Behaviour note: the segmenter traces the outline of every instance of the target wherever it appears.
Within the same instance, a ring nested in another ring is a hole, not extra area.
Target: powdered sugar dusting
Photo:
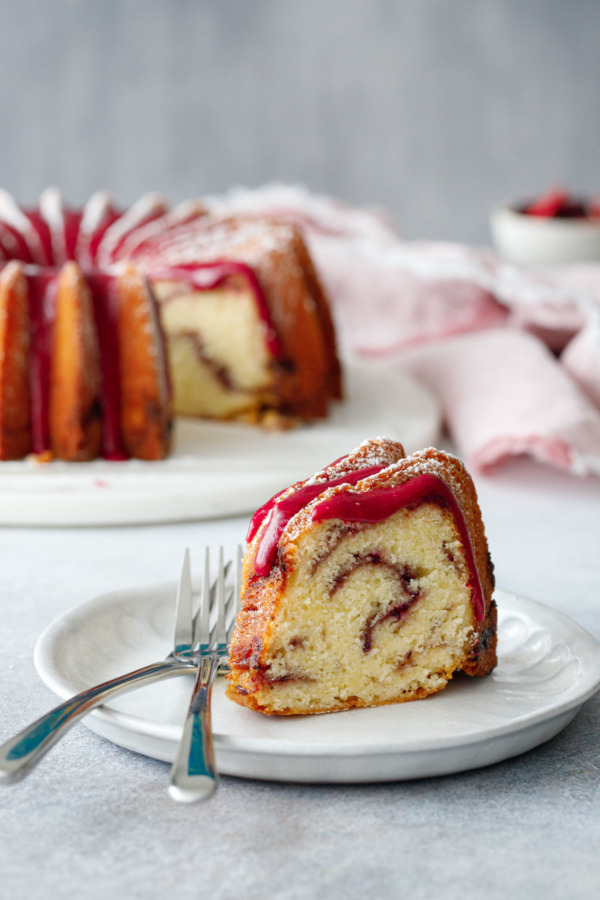
[[[102,225],[107,219],[114,207],[111,195],[109,192],[102,190],[94,193],[86,203],[83,210],[80,234],[88,236]]]
[[[379,466],[389,466],[405,457],[404,449],[401,444],[385,437],[377,437],[366,440],[346,456],[328,466],[308,479],[306,484],[317,484],[324,481],[332,480],[348,472],[363,468],[369,468]]]
[[[217,215],[226,216],[242,214],[246,216],[267,217],[281,220],[323,235],[354,237],[384,241],[396,240],[397,234],[382,210],[365,210],[350,206],[337,199],[322,195],[311,194],[303,187],[273,183],[253,190],[238,186],[231,189],[224,195],[208,197],[205,201],[208,208]]]
[[[173,266],[181,266],[226,258],[239,260],[251,265],[256,265],[265,259],[265,255],[286,249],[293,235],[292,227],[284,223],[251,219],[222,219],[206,216],[195,221],[176,227],[148,242],[141,255],[154,263]]]
[[[97,191],[90,198],[84,206],[76,245],[75,256],[83,265],[91,266],[93,262],[90,251],[90,244],[96,232],[103,228],[106,224],[116,214],[112,198],[108,191]]]
[[[140,198],[121,216],[108,228],[99,245],[97,256],[100,265],[106,264],[114,259],[115,250],[128,233],[144,224],[151,218],[155,218],[164,213],[167,208],[164,198],[158,193],[149,193]]]
[[[22,235],[28,247],[33,262],[43,265],[45,262],[45,256],[39,234],[30,220],[16,203],[14,199],[7,191],[0,189],[0,218]]]
[[[192,199],[180,204],[171,210],[166,211],[163,215],[133,229],[113,255],[117,259],[130,259],[139,254],[144,245],[161,241],[170,232],[184,225],[189,226],[190,223],[206,214],[205,206],[198,200]]]
[[[61,264],[67,259],[64,210],[62,194],[58,188],[53,187],[46,189],[39,197],[39,210],[49,227],[51,236],[53,260],[54,264]]]

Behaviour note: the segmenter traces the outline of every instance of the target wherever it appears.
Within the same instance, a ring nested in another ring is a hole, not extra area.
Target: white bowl
[[[492,210],[490,217],[490,226],[493,239],[499,253],[509,261],[520,264],[559,264],[579,262],[600,261],[600,220],[579,218],[548,218],[526,214],[509,207],[502,207]]]

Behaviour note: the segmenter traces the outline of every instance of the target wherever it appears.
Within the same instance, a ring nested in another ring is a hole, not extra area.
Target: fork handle
[[[216,790],[218,778],[215,762],[211,722],[211,704],[212,686],[220,664],[220,657],[216,654],[212,654],[199,660],[197,677],[177,754],[172,767],[169,793],[172,799],[182,802],[193,802],[209,798]]]
[[[172,675],[182,674],[191,670],[189,664],[175,659],[166,659],[131,672],[86,690],[69,699],[38,719],[0,747],[0,784],[10,784],[18,781],[28,774],[37,763],[74,723],[91,710],[113,696]]]

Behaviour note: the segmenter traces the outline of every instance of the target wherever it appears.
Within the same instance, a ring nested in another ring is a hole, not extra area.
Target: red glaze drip
[[[113,262],[119,258],[119,252],[127,240],[137,231],[147,225],[151,224],[164,216],[164,208],[153,211],[146,216],[135,222],[130,229],[124,232],[115,244],[110,253],[110,257]]]
[[[319,522],[334,518],[348,523],[353,522],[372,523],[382,521],[403,508],[413,508],[424,502],[431,501],[446,506],[451,510],[462,542],[469,574],[468,586],[472,589],[472,599],[477,620],[482,621],[485,615],[485,602],[471,542],[464,515],[453,493],[443,480],[432,474],[426,473],[415,477],[395,487],[375,489],[371,491],[359,493],[350,491],[340,492],[316,505],[312,514],[312,521]]]
[[[52,265],[53,261],[52,240],[50,230],[47,223],[41,216],[38,211],[29,210],[23,210],[24,215],[28,218],[39,239],[41,252],[41,259],[35,260],[44,265]]]
[[[125,258],[132,260],[137,259],[141,256],[146,257],[151,253],[157,239],[157,233],[152,233],[152,229],[148,230],[145,225],[133,230],[128,237]],[[176,216],[177,208],[163,214],[163,229],[160,235],[162,240],[172,232],[176,232],[183,227],[192,223],[206,215],[206,210],[202,207],[196,206],[189,209],[188,214]],[[120,247],[119,258],[123,255],[123,247]]]
[[[66,260],[76,260],[76,249],[80,225],[83,213],[71,210],[64,210],[64,230],[65,256]]]
[[[256,511],[251,520],[246,537],[246,542],[250,544],[264,520],[275,504],[278,498],[288,491],[289,487],[278,492],[268,501]],[[298,482],[291,487],[296,488],[304,482]]]
[[[95,264],[99,246],[109,228],[122,216],[122,212],[115,209],[109,209],[105,217],[89,237],[87,249],[87,253],[90,264]]]
[[[276,495],[256,513],[251,522],[249,533],[253,535],[269,513],[269,517],[260,539],[255,559],[254,568],[257,575],[263,576],[269,573],[273,565],[279,540],[285,528],[292,517],[328,488],[343,484],[353,485],[362,480],[381,471],[385,466],[371,466],[348,473],[338,478],[311,484],[306,484],[278,502],[277,499],[283,491]],[[260,516],[260,521],[255,521]]]
[[[21,233],[4,221],[0,221],[0,243],[4,251],[6,259],[17,259],[29,263],[32,261],[31,255],[27,242]]]
[[[47,271],[29,276],[30,338],[30,377],[32,449],[35,454],[41,454],[51,448],[49,422],[50,378],[51,371],[52,333],[55,311],[56,288],[57,274],[53,271]]]
[[[121,425],[121,394],[118,327],[117,326],[117,299],[115,295],[115,278],[111,275],[96,273],[86,273],[86,278],[90,286],[93,302],[94,315],[98,338],[100,357],[101,388],[100,393],[103,424],[102,454],[106,459],[114,461],[129,459],[123,440]]]
[[[251,267],[243,263],[235,261],[218,261],[195,264],[185,264],[171,267],[165,266],[150,267],[147,276],[150,282],[162,280],[174,280],[186,282],[199,291],[216,289],[230,276],[241,276],[246,280],[251,289],[255,299],[257,310],[264,327],[267,347],[272,355],[277,358],[283,356],[283,348],[274,328],[264,293],[256,275]]]

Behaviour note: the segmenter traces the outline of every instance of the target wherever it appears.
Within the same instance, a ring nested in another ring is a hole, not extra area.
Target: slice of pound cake
[[[356,450],[310,478],[278,494],[255,514],[250,527],[244,569],[241,609],[231,647],[227,695],[237,703],[268,714],[308,714],[413,700],[441,690],[458,669],[470,676],[484,676],[496,666],[496,605],[492,598],[493,570],[475,488],[463,464],[454,456],[431,448],[406,457],[401,445],[385,438],[366,441]]]

